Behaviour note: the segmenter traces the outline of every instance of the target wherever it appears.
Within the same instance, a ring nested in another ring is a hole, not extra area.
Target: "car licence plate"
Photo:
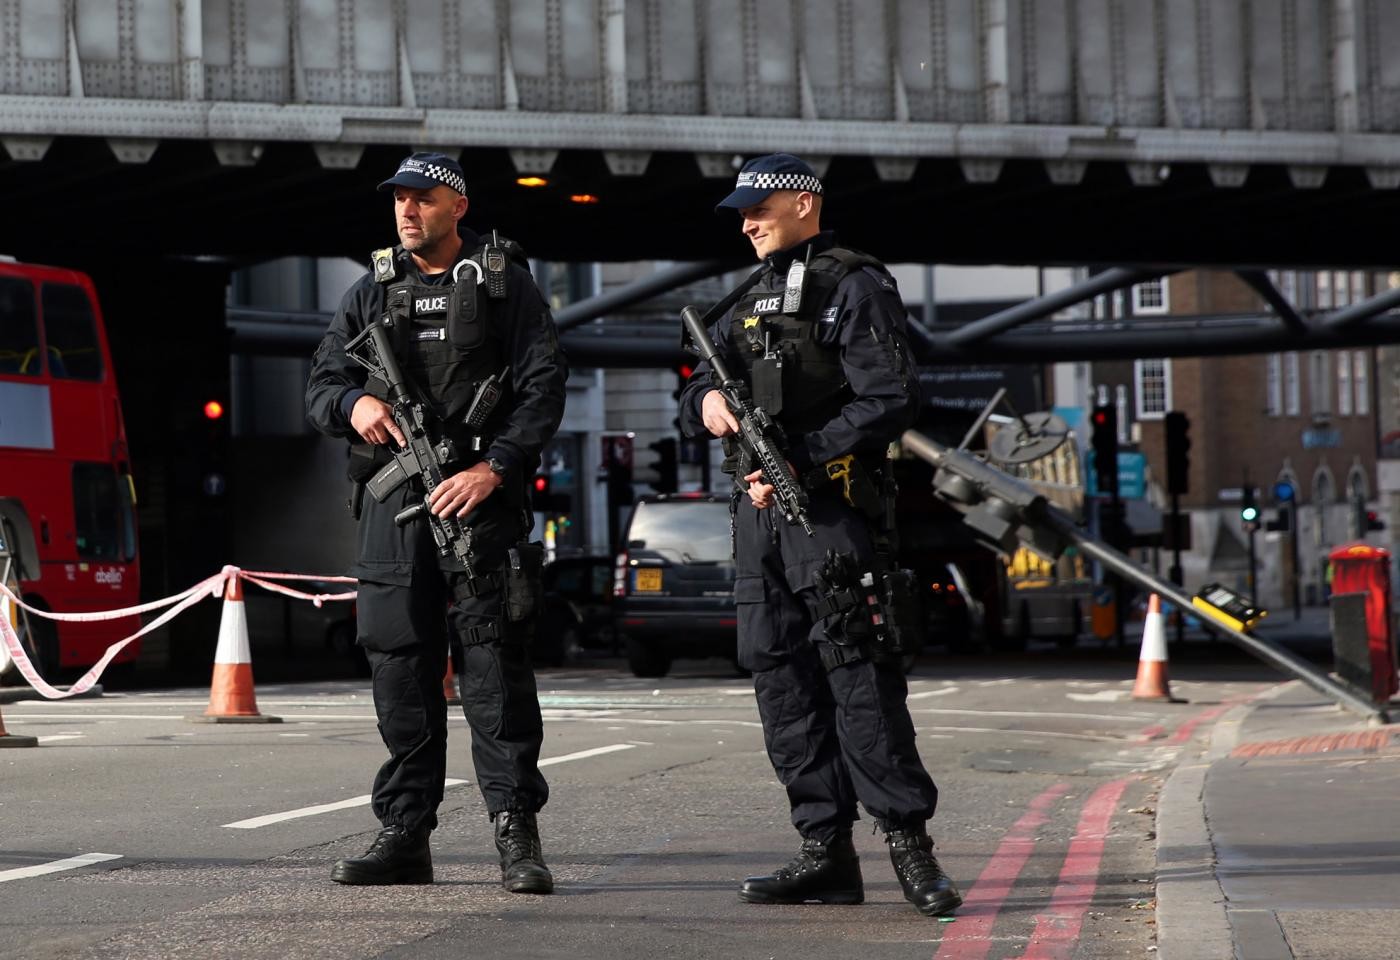
[[[662,588],[662,571],[658,568],[644,568],[635,570],[635,589],[639,592],[659,592]]]

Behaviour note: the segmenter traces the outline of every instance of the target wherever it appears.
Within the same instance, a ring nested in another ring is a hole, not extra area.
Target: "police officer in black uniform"
[[[748,382],[755,402],[775,418],[786,433],[786,459],[807,493],[812,536],[770,508],[773,489],[748,462],[726,462],[736,479],[733,515],[740,664],[752,671],[768,754],[789,798],[793,822],[803,838],[799,852],[787,867],[744,881],[739,898],[750,903],[860,903],[864,883],[851,835],[859,801],[882,829],[905,896],[924,916],[946,915],[962,903],[960,894],[935,859],[925,823],[934,813],[938,793],[917,752],[899,654],[921,646],[921,626],[911,614],[912,576],[894,569],[893,484],[886,461],[888,445],[913,423],[919,404],[916,368],[907,343],[904,309],[893,279],[877,260],[842,246],[819,226],[823,188],[810,167],[792,155],[756,157],[741,168],[735,189],[718,207],[735,208],[763,266],[717,308],[711,335],[733,374]],[[734,413],[710,381],[708,363],[699,363],[681,396],[681,428],[690,436],[732,437],[738,426]]]
[[[541,547],[525,542],[533,521],[525,487],[562,418],[567,371],[550,314],[516,246],[494,235],[486,240],[458,226],[468,206],[462,169],[454,159],[437,153],[414,153],[378,189],[393,192],[399,246],[374,252],[372,270],[349,289],[315,355],[306,395],[308,418],[322,433],[351,441],[352,509],[358,517],[358,640],[369,658],[379,730],[390,755],[373,782],[372,809],[383,826],[365,856],[336,862],[331,879],[344,884],[432,883],[433,873],[428,840],[443,793],[446,764],[447,711],[443,686],[450,644],[458,650],[460,692],[471,731],[475,771],[495,832],[506,890],[525,893],[552,893],[553,881],[541,852],[535,815],[548,799],[548,787],[538,767],[543,725],[528,651],[535,615]],[[430,412],[430,430],[451,443],[457,459],[443,469],[444,480],[427,499],[432,514],[460,518],[471,534],[472,556],[468,563],[440,555],[426,517],[396,524],[396,515],[426,498],[419,478],[402,479],[379,499],[364,494],[367,481],[383,477],[405,435],[393,419],[388,386],[347,356],[346,345],[376,322],[385,324],[403,376]]]

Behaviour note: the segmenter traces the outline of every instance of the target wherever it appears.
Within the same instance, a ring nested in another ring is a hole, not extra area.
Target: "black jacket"
[[[488,313],[491,332],[510,367],[509,393],[501,402],[506,412],[482,459],[493,457],[509,467],[505,483],[521,488],[539,464],[543,448],[555,434],[563,416],[567,368],[550,312],[529,272],[514,262],[508,262],[507,298],[483,304]],[[350,426],[349,413],[364,389],[369,372],[345,355],[344,345],[384,312],[385,288],[367,272],[348,290],[314,356],[305,398],[307,419],[321,433],[356,443],[360,439]],[[365,526],[381,526],[386,511],[416,495],[406,483],[384,506],[367,497],[361,523],[360,559],[353,573],[361,578],[406,583],[415,552],[410,541],[425,524],[411,524],[407,535],[370,535]],[[476,234],[463,230],[462,256],[470,255],[481,244]],[[470,522],[490,504],[490,500],[466,519]],[[508,491],[504,485],[491,497],[492,502]],[[436,277],[424,277],[424,283],[433,283]]]
[[[885,447],[916,422],[920,403],[916,362],[909,345],[903,302],[891,278],[878,270],[866,268],[852,271],[841,280],[826,305],[816,305],[835,320],[818,324],[820,341],[839,351],[842,369],[852,395],[820,428],[802,434],[788,430],[789,458],[800,473],[849,452],[882,460]],[[681,430],[689,437],[708,435],[701,419],[701,400],[713,386],[708,362],[698,362],[679,399]],[[795,256],[806,253],[807,240],[791,249],[768,257],[757,287],[779,295],[785,287],[787,270]],[[734,357],[730,333],[737,305],[709,329],[719,351],[728,358]],[[815,253],[836,246],[834,235],[826,231],[811,240]]]

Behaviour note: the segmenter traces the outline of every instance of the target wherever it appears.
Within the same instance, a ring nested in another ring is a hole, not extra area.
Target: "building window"
[[[1132,308],[1134,314],[1163,314],[1169,311],[1168,292],[1166,278],[1159,278],[1132,286]]]
[[[1332,275],[1331,271],[1320,271],[1315,274],[1316,307],[1320,309],[1331,309],[1333,305]]]
[[[1117,440],[1121,444],[1129,443],[1129,416],[1127,390],[1125,385],[1120,384],[1115,387],[1116,425]]]
[[[1278,416],[1282,413],[1283,405],[1282,374],[1282,354],[1272,354],[1267,358],[1266,371],[1266,413],[1270,416]]]
[[[1352,412],[1352,393],[1351,360],[1350,352],[1342,350],[1336,354],[1337,362],[1337,411],[1340,416],[1350,416]]]
[[[1172,399],[1168,361],[1164,359],[1134,361],[1135,399],[1138,419],[1161,419],[1171,407]]]
[[[1350,274],[1351,292],[1351,301],[1353,304],[1362,302],[1366,299],[1365,282],[1366,274],[1362,271],[1355,271]]]
[[[1358,350],[1353,353],[1353,384],[1355,392],[1355,413],[1359,416],[1368,416],[1370,412],[1369,366],[1367,353],[1363,350]]]
[[[1335,272],[1333,276],[1332,286],[1333,290],[1333,305],[1339,308],[1349,305],[1351,301],[1350,294],[1349,278],[1346,272]]]
[[[1310,389],[1311,411],[1314,418],[1329,418],[1332,412],[1330,373],[1330,359],[1326,351],[1312,351],[1310,355]]]
[[[1300,363],[1299,354],[1295,352],[1284,355],[1284,383],[1285,415],[1296,416],[1301,413],[1300,387]]]

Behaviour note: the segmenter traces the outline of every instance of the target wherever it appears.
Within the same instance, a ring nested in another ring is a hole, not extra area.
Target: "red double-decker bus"
[[[15,561],[10,565],[27,604],[64,613],[124,608],[138,604],[139,575],[134,493],[126,435],[107,338],[93,284],[86,275],[72,270],[19,263],[0,258],[0,538]],[[59,623],[11,609],[23,646],[46,679],[65,669],[92,666],[108,645],[140,629],[139,616],[87,623]],[[114,662],[131,662],[138,654],[139,640],[126,647]],[[0,673],[15,671],[0,645]]]

